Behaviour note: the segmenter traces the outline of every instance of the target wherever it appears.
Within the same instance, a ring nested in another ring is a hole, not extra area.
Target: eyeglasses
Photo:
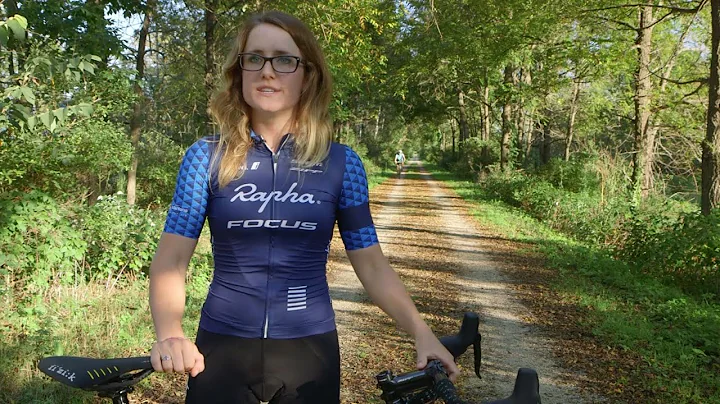
[[[300,63],[304,63],[300,57],[287,55],[268,57],[252,53],[241,53],[238,56],[240,66],[242,70],[251,71],[259,71],[263,69],[266,62],[270,61],[272,67],[275,72],[282,73],[292,73],[296,71]]]

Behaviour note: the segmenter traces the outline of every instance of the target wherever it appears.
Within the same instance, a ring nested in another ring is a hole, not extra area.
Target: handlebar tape
[[[456,389],[450,380],[445,377],[436,380],[434,385],[434,389],[438,397],[442,399],[447,404],[466,404],[458,398]]]

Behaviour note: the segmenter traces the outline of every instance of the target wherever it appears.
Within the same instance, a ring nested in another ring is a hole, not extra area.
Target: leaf
[[[51,129],[51,120],[53,120],[51,117],[49,112],[45,112],[43,113],[38,115],[38,117],[43,124],[49,129]]]
[[[20,87],[19,86],[15,86],[13,87],[9,87],[5,92],[6,95],[9,95],[14,98],[18,99],[22,97],[22,92]]]
[[[20,92],[21,90],[23,96],[31,105],[35,105],[35,97],[33,91],[29,87],[23,86],[21,87],[20,88]]]
[[[15,104],[14,107],[21,114],[24,119],[28,119],[31,115],[32,113],[29,107],[19,104]]]
[[[55,110],[53,110],[53,114],[58,120],[59,124],[63,124],[67,116],[67,112],[65,108],[59,108]]]
[[[37,121],[35,116],[32,116],[27,118],[28,129],[33,130],[33,129],[36,125]]]
[[[87,103],[82,103],[78,105],[79,110],[81,115],[88,117],[92,114],[94,110],[92,105]]]
[[[13,32],[14,36],[17,40],[24,40],[25,36],[25,29],[24,29],[19,21],[13,17],[7,21],[7,27]]]
[[[6,46],[9,38],[9,35],[7,27],[3,25],[4,26],[0,26],[0,45],[5,46]]]
[[[94,55],[89,55],[90,59],[96,61],[100,61],[98,62],[102,61],[102,58],[98,57],[100,56]]]
[[[27,20],[24,16],[16,14],[11,19],[17,20],[23,30],[26,30],[28,25]]]

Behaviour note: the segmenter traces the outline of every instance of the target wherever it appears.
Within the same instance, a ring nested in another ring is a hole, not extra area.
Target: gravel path
[[[473,376],[470,355],[466,354],[460,362],[463,372],[460,385],[462,394],[476,401],[507,396],[511,391],[518,367],[533,367],[540,373],[542,403],[579,403],[603,401],[596,397],[583,397],[576,385],[584,376],[561,369],[554,362],[552,353],[555,342],[543,336],[533,324],[532,314],[520,302],[511,286],[513,282],[499,269],[502,256],[492,247],[499,241],[481,233],[466,204],[460,198],[427,175],[421,174],[420,166],[413,166],[399,178],[392,179],[374,189],[371,196],[374,219],[383,250],[402,278],[422,314],[439,335],[456,332],[462,311],[474,311],[480,314],[483,351],[482,381]],[[343,362],[343,403],[379,403],[372,376],[387,368],[397,372],[412,370],[414,355],[411,342],[404,333],[395,330],[389,319],[368,300],[359,282],[344,256],[341,242],[335,239],[331,248],[329,281],[338,324]]]

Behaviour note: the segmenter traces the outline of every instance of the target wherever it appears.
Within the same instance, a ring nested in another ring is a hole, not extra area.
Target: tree
[[[706,138],[702,146],[703,153],[702,158],[702,190],[701,205],[703,214],[708,215],[712,209],[720,208],[720,0],[711,0],[712,27],[711,34],[711,63],[709,84],[710,84],[707,118],[707,125]]]
[[[137,172],[139,161],[139,149],[138,151],[144,118],[144,113],[147,100],[141,86],[144,76],[146,48],[146,43],[151,22],[155,10],[156,0],[148,0],[145,9],[143,24],[139,34],[138,50],[136,56],[136,74],[134,86],[138,99],[132,111],[130,126],[130,138],[133,150],[133,155],[131,165],[127,177],[127,203],[134,206],[136,199],[136,188]]]

